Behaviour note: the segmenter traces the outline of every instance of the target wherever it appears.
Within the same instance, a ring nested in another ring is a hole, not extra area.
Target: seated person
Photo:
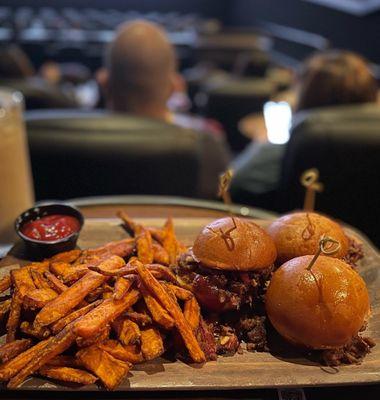
[[[5,45],[0,47],[0,85],[20,91],[24,96],[26,107],[27,109],[50,108],[69,108],[76,107],[77,103],[72,95],[61,90],[59,86],[47,80],[43,77],[38,76],[30,60],[27,55],[21,48],[16,45]]]
[[[117,112],[126,112],[141,116],[154,118],[188,128],[222,136],[222,130],[219,125],[199,117],[175,113],[174,109],[183,107],[186,89],[184,80],[177,70],[177,62],[174,48],[167,38],[165,31],[155,24],[142,20],[123,24],[118,30],[115,38],[108,49],[105,62],[105,68],[98,72],[97,79],[103,90],[105,98],[105,105],[107,109]]]
[[[296,96],[295,112],[320,107],[348,104],[377,102],[377,84],[365,59],[358,55],[341,49],[317,53],[306,61],[298,74],[295,86]],[[280,180],[282,160],[286,144],[273,144],[268,142],[258,143],[253,142],[233,161],[232,166],[235,172],[231,185],[231,196],[235,202],[254,204],[258,206],[270,207]]]

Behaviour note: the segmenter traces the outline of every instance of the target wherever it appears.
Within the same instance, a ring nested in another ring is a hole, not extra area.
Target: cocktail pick
[[[221,175],[220,174],[219,183],[217,196],[222,199],[225,205],[230,206],[232,205],[232,200],[229,191],[233,175],[233,169],[229,169]]]
[[[320,182],[318,182],[319,176],[319,172],[317,168],[313,168],[307,170],[302,173],[300,180],[301,184],[306,188],[303,210],[306,211],[314,211],[315,205],[315,192],[323,192],[323,184]]]
[[[341,246],[339,242],[336,240],[332,238],[327,236],[322,236],[319,242],[319,248],[318,250],[309,264],[306,269],[310,271],[312,267],[322,252],[325,255],[331,255],[335,253],[339,250]]]

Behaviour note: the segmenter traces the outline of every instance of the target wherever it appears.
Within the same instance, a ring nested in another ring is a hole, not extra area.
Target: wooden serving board
[[[275,387],[296,387],[380,383],[380,257],[376,249],[364,238],[347,228],[348,234],[355,237],[364,243],[365,258],[359,264],[359,272],[365,280],[369,289],[372,303],[372,317],[366,333],[376,341],[377,345],[361,365],[341,366],[335,371],[323,368],[318,364],[289,349],[286,344],[271,353],[252,353],[246,352],[229,357],[219,357],[217,361],[208,363],[202,366],[186,364],[180,361],[173,362],[162,358],[133,367],[128,377],[117,390],[121,391],[208,390],[249,389]],[[116,219],[88,219],[80,235],[79,246],[85,248],[100,245],[110,241],[124,238],[126,234]],[[207,218],[187,219],[174,220],[177,235],[185,244],[190,245],[202,227],[211,220]],[[74,388],[65,386],[39,378],[31,378],[22,385],[20,389],[25,390],[63,391],[68,390],[99,390],[96,385]],[[142,223],[152,226],[161,226],[164,219],[140,219]],[[6,257],[0,265],[12,264],[15,260],[11,257]],[[9,268],[0,268],[0,277],[5,271]],[[269,221],[255,221],[264,226]]]

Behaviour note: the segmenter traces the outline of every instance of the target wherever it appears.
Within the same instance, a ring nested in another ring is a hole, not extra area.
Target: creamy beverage
[[[28,148],[22,112],[23,112],[23,98],[21,93],[6,89],[0,88],[0,243],[5,243],[10,242],[15,239],[15,235],[13,225],[15,218],[24,210],[32,206],[34,201],[34,195],[33,190]]]

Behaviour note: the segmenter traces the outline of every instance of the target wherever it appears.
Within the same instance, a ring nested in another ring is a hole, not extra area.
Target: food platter
[[[317,363],[295,352],[284,342],[276,348],[272,349],[272,353],[253,353],[245,352],[229,357],[219,357],[217,361],[209,362],[202,366],[160,358],[134,367],[130,372],[126,380],[118,387],[118,391],[134,390],[147,391],[156,390],[193,390],[248,389],[272,387],[297,387],[379,383],[380,379],[380,345],[376,346],[360,365],[341,366],[337,369],[323,368]],[[380,257],[375,248],[360,234],[347,228],[347,233],[363,242],[365,257],[359,264],[358,269],[367,284],[371,297],[372,317],[366,333],[380,344]],[[93,247],[110,241],[125,238],[125,231],[120,227],[118,219],[87,219],[77,244],[82,248]],[[201,228],[212,220],[207,218],[178,218],[174,220],[177,237],[187,245],[191,245]],[[98,386],[73,387],[38,378],[30,378],[18,389],[25,390],[44,390],[48,391],[77,390],[98,390]],[[0,276],[7,271],[6,265],[13,264],[18,260],[9,255],[0,263]],[[149,226],[162,226],[164,219],[136,219]],[[264,227],[269,221],[255,221]]]

